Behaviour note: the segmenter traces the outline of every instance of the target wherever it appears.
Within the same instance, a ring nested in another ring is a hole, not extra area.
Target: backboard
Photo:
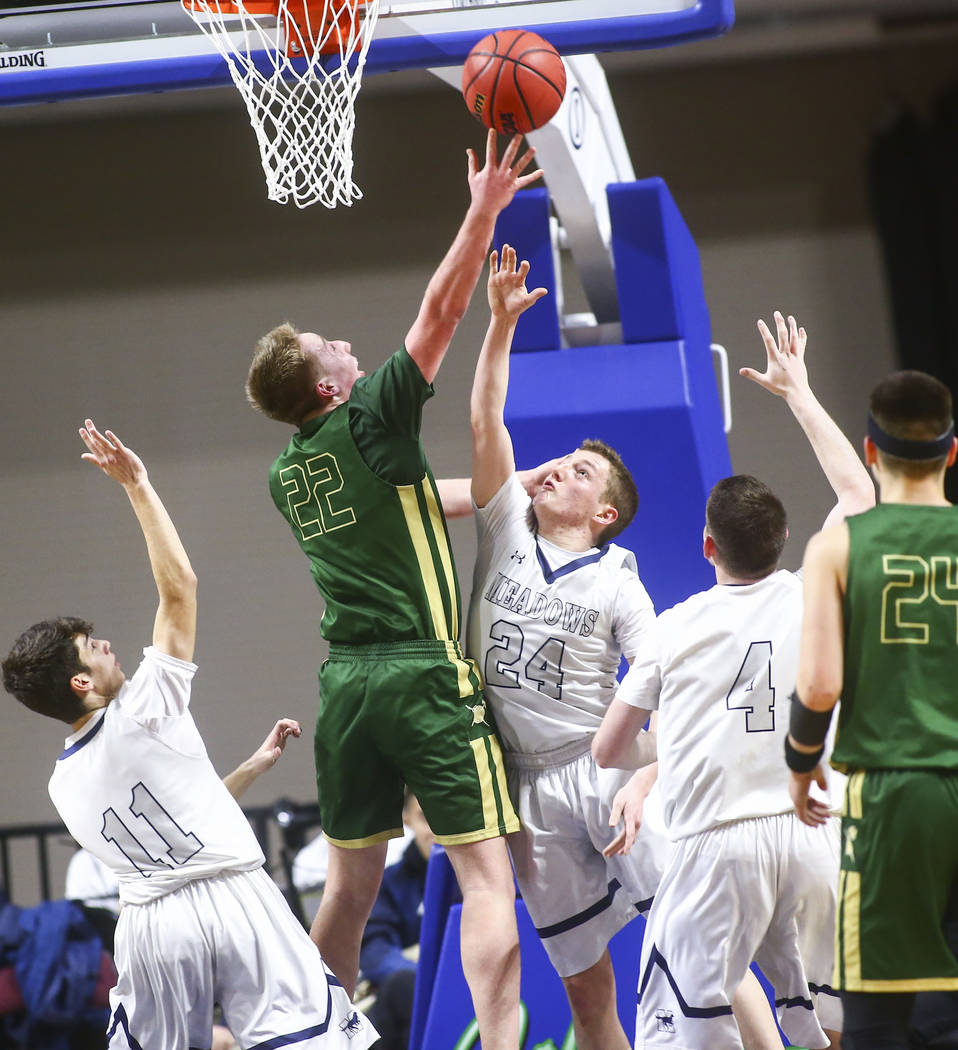
[[[0,105],[215,86],[230,83],[226,64],[175,0],[93,0],[77,3],[26,3],[22,0],[0,0]],[[366,62],[365,73],[461,65],[472,46],[491,30],[528,27],[546,38],[563,54],[583,54],[653,48],[719,35],[733,24],[733,0],[380,0],[379,20]]]

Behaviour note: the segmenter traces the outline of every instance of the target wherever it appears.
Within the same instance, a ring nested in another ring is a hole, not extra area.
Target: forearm
[[[148,480],[144,479],[125,487],[127,494],[144,536],[152,570],[161,601],[168,602],[189,601],[195,599],[196,577],[176,529],[164,505]]]
[[[472,515],[471,478],[445,478],[436,480],[436,486],[445,519],[453,519]]]
[[[259,776],[259,771],[254,765],[251,759],[247,759],[223,778],[223,783],[234,798],[238,800]]]
[[[423,302],[423,308],[455,325],[464,316],[484,265],[487,251],[492,240],[498,213],[473,202],[453,242],[427,286]]]
[[[622,740],[611,764],[615,768],[630,770],[640,770],[657,762],[657,732],[653,729],[641,731],[635,736],[628,740]]]
[[[477,363],[470,399],[470,415],[473,428],[503,426],[509,375],[509,354],[517,319],[494,316],[490,320]]]
[[[868,473],[857,452],[841,430],[817,399],[809,387],[791,392],[786,398],[786,402],[806,436],[826,477],[845,513],[856,513],[874,505],[874,487]]]
[[[592,754],[599,766],[605,768],[636,769],[656,759],[656,747],[655,721],[650,723],[651,732],[644,732],[642,728],[650,718],[650,711],[634,707],[616,697],[612,701],[592,742]]]

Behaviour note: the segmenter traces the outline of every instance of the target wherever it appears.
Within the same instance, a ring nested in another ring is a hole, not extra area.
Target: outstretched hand
[[[108,476],[115,480],[126,488],[133,486],[145,480],[147,476],[146,468],[138,456],[123,444],[111,430],[100,433],[91,419],[86,419],[84,426],[79,429],[79,434],[89,450],[80,458],[97,466]]]
[[[542,168],[523,175],[535,155],[535,148],[531,147],[516,161],[517,155],[522,136],[517,134],[512,138],[501,159],[497,157],[497,135],[494,129],[490,129],[487,138],[485,166],[480,169],[475,151],[467,148],[468,166],[468,179],[473,205],[497,214],[509,204],[517,190],[524,188],[539,179],[543,173]]]
[[[282,754],[289,736],[299,737],[301,733],[301,726],[295,719],[283,718],[277,722],[262,744],[248,759],[251,771],[257,776],[269,769],[278,761]]]
[[[798,326],[794,317],[789,315],[787,321],[779,311],[774,311],[776,334],[775,338],[764,321],[759,318],[757,325],[765,346],[767,357],[766,369],[764,373],[746,367],[739,370],[740,375],[753,381],[775,395],[785,398],[797,391],[808,390],[808,378],[804,357],[807,335],[804,328]]]
[[[515,321],[523,312],[548,293],[546,288],[540,287],[528,292],[525,282],[531,266],[525,259],[517,266],[517,254],[514,248],[507,244],[503,246],[501,258],[495,249],[490,256],[490,267],[488,283],[488,298],[491,311],[493,316]]]

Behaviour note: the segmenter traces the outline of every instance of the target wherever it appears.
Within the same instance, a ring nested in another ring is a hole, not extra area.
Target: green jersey
[[[838,769],[958,769],[958,511],[951,507],[888,504],[847,519],[850,540],[847,584],[844,602],[845,661],[838,734],[831,761]]]
[[[358,378],[348,401],[328,414],[306,422],[271,467],[269,483],[272,497],[310,562],[311,573],[326,603],[321,634],[330,641],[349,645],[417,639],[458,640],[460,628],[460,599],[457,577],[443,514],[419,438],[422,405],[434,392],[404,348],[369,376]]]

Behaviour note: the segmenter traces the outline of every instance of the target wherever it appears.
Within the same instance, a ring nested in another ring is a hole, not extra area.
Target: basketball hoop
[[[259,146],[269,199],[303,208],[319,201],[330,209],[341,203],[348,206],[363,195],[352,179],[352,141],[355,124],[354,107],[369,46],[378,16],[378,0],[181,0],[184,7],[227,62],[234,83],[244,100]]]

